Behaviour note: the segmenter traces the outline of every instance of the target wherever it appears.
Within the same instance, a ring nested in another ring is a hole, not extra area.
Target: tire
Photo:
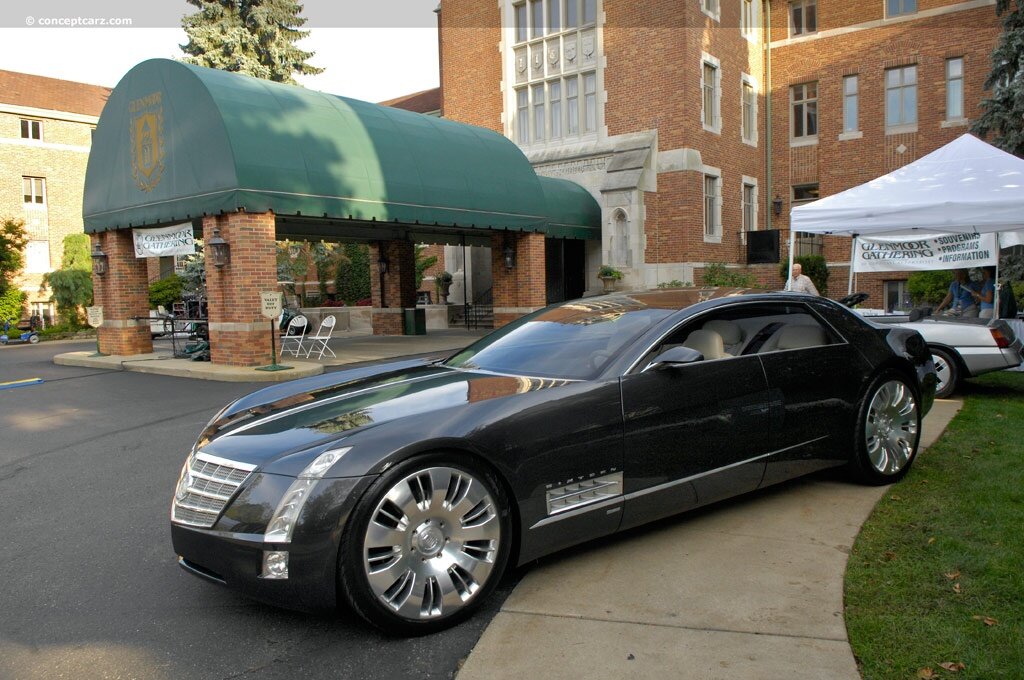
[[[959,386],[961,375],[960,365],[956,357],[948,350],[932,346],[930,349],[938,380],[935,397],[941,399],[951,396]]]
[[[31,344],[36,344],[40,342],[40,339],[38,335],[31,335],[29,338],[28,342]]]
[[[399,635],[421,635],[445,629],[469,617],[495,588],[506,566],[513,538],[506,494],[493,473],[456,455],[432,454],[413,458],[386,472],[370,486],[353,512],[342,539],[338,566],[339,590],[353,610],[363,618],[388,633]]]
[[[921,429],[920,397],[917,391],[903,375],[893,372],[884,372],[873,380],[858,410],[853,451],[850,466],[856,478],[865,483],[876,485],[890,484],[900,480],[907,474],[917,454]]]

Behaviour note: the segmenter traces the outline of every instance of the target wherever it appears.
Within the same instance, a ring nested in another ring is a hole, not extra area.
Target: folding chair
[[[303,343],[308,326],[308,321],[306,317],[302,315],[297,315],[289,321],[285,333],[280,340],[280,355],[282,356],[286,352],[298,357],[302,349]]]
[[[309,345],[305,356],[308,358],[313,351],[319,350],[318,359],[322,359],[325,352],[330,353],[331,357],[336,357],[335,353],[328,347],[328,342],[331,337],[336,321],[334,315],[329,315],[322,319],[319,329],[315,334],[308,337]]]

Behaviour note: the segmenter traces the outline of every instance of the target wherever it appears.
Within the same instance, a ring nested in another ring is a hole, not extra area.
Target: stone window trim
[[[741,139],[744,143],[757,148],[759,141],[759,133],[758,129],[759,121],[758,115],[759,111],[759,91],[757,79],[746,73],[741,73],[740,91],[741,131]],[[748,105],[746,98],[747,92],[745,86],[750,86],[751,100],[749,104],[751,110],[749,118],[752,122],[748,131],[746,110]]]
[[[791,147],[817,145],[819,129],[818,102],[818,81],[813,81],[794,84],[789,87],[789,138]],[[801,134],[797,134],[797,120],[799,116]],[[808,132],[812,120],[814,129],[813,133]]]
[[[746,245],[746,232],[759,230],[758,217],[759,195],[758,178],[743,175],[741,179],[740,207],[741,213],[741,224],[740,231],[742,244]],[[749,192],[750,202],[748,199]]]
[[[42,142],[43,138],[43,121],[39,119],[27,118],[20,118],[21,139],[34,142]]]
[[[718,244],[722,243],[722,216],[723,194],[722,190],[723,182],[721,169],[706,165],[702,167],[703,221],[703,239],[705,243],[713,243]],[[709,185],[714,193],[709,197],[708,192]],[[711,207],[710,216],[707,208]]]
[[[599,10],[596,0],[517,0],[509,3],[510,16],[511,44],[520,45],[563,32],[595,25],[598,21]]]
[[[701,12],[717,22],[721,22],[721,0],[697,0],[699,4]]]
[[[761,4],[760,0],[740,0],[741,6],[741,14],[740,31],[742,37],[751,42],[757,42],[761,39],[759,33],[761,26],[761,20],[760,16],[761,8]]]
[[[722,92],[721,83],[722,77],[720,60],[707,53],[702,52],[700,65],[701,121],[703,129],[714,134],[721,134],[722,121],[721,112],[721,96]],[[712,67],[714,82],[710,84],[706,83],[706,67]],[[712,110],[709,114],[706,110],[709,99]]]
[[[843,128],[840,138],[847,134],[847,139],[853,139],[849,135],[861,132],[859,122],[859,101],[860,97],[859,84],[859,74],[851,74],[843,77],[842,82],[842,91],[843,101],[842,112],[843,118],[842,122]]]

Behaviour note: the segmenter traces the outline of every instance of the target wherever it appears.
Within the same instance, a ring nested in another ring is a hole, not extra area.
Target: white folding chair
[[[336,357],[335,353],[328,347],[328,342],[331,337],[336,321],[334,315],[329,315],[322,320],[319,328],[315,334],[308,337],[309,345],[306,352],[307,359],[313,351],[319,350],[318,359],[322,359],[325,352],[330,353],[331,357]]]
[[[297,357],[302,350],[303,344],[308,327],[308,319],[302,315],[295,315],[289,322],[286,328],[285,335],[281,336],[280,345],[280,356],[287,352]]]

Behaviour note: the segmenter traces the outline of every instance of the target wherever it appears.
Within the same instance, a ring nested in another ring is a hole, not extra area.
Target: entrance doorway
[[[545,242],[546,264],[546,300],[548,304],[582,297],[586,289],[585,278],[585,241],[573,239],[547,238]]]

